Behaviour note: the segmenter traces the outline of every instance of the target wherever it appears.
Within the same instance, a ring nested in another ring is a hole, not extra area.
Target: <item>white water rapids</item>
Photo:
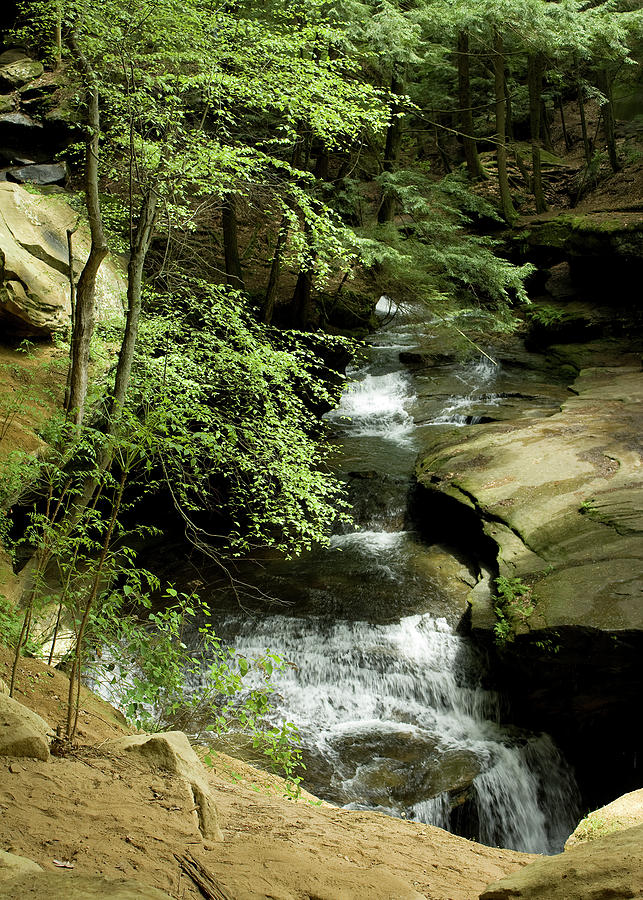
[[[309,771],[307,784],[321,796],[353,808],[373,809],[449,828],[465,814],[469,822],[458,830],[485,843],[531,852],[557,853],[577,820],[577,791],[572,773],[549,737],[499,725],[501,700],[484,686],[484,665],[468,638],[458,635],[444,617],[427,613],[394,617],[397,601],[407,591],[406,550],[413,536],[381,515],[372,515],[355,532],[335,535],[309,574],[310,592],[332,599],[334,578],[342,576],[360,599],[354,619],[328,612],[278,615],[251,618],[237,614],[229,615],[226,628],[238,653],[257,658],[268,648],[294,664],[275,679],[279,714],[300,728]],[[379,334],[368,365],[352,374],[340,406],[327,415],[343,436],[353,458],[366,447],[370,479],[406,471],[407,483],[417,449],[413,409],[416,399],[412,374],[399,368],[398,349],[412,347],[418,338],[412,323],[402,320]],[[441,414],[426,424],[462,426],[476,422],[460,411],[473,400],[492,407],[502,401],[490,390],[496,370],[485,360],[458,373],[463,392],[448,399]],[[389,620],[367,621],[362,598],[376,591],[390,598]],[[407,489],[402,480],[401,504]],[[302,578],[299,567],[292,578]]]

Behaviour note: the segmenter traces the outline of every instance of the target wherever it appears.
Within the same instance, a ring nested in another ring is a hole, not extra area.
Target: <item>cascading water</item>
[[[252,618],[231,612],[218,628],[245,657],[260,656],[267,647],[293,663],[274,682],[279,697],[277,714],[299,726],[307,764],[306,784],[319,795],[344,806],[379,810],[447,828],[464,815],[469,823],[459,830],[486,843],[532,852],[557,852],[577,820],[577,792],[572,774],[549,737],[500,726],[499,696],[483,687],[484,667],[470,641],[456,632],[459,617],[443,607],[438,588],[422,576],[421,555],[427,552],[415,535],[404,528],[404,506],[417,445],[413,409],[416,398],[412,376],[399,368],[399,350],[418,342],[417,328],[400,316],[373,341],[370,363],[353,374],[339,407],[327,415],[343,435],[346,468],[371,498],[359,508],[361,529],[332,537],[330,546],[280,572],[277,586],[296,581],[300,602],[285,614]],[[497,371],[486,360],[459,373],[464,405],[498,404],[498,396],[490,392]],[[426,425],[464,425],[446,405],[443,412]]]

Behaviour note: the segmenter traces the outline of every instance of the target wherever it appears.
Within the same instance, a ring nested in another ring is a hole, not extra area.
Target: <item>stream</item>
[[[290,562],[270,562],[256,579],[261,590],[288,603],[277,611],[250,614],[226,603],[217,615],[217,631],[243,655],[256,658],[268,648],[293,664],[273,679],[278,696],[277,716],[295,723],[300,730],[307,769],[304,785],[325,800],[354,809],[368,809],[439,826],[490,845],[538,853],[558,853],[578,820],[578,793],[572,772],[549,737],[502,724],[503,699],[489,684],[484,659],[465,633],[466,596],[478,575],[465,560],[458,560],[438,546],[428,547],[408,524],[407,504],[414,464],[425,429],[473,427],[498,415],[503,399],[497,387],[502,372],[485,356],[445,372],[437,392],[434,376],[415,374],[400,363],[400,354],[421,346],[430,327],[409,311],[400,310],[371,340],[367,359],[351,373],[340,405],[328,415],[341,443],[340,469],[347,481],[354,514],[353,525],[340,527],[328,546]],[[440,572],[455,573],[462,589],[456,600]],[[390,304],[383,297],[377,309],[386,319]]]

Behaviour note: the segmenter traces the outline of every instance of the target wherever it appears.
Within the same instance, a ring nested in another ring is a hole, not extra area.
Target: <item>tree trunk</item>
[[[622,167],[618,158],[615,137],[615,124],[613,108],[612,87],[612,82],[609,72],[604,68],[598,70],[598,85],[599,89],[607,99],[607,103],[602,107],[605,139],[607,143],[608,153],[611,167],[614,173],[619,172]]]
[[[592,154],[588,132],[585,110],[584,94],[584,90],[578,67],[578,61],[575,59],[576,79],[576,83],[582,136],[583,142],[586,165],[589,166],[592,159]]]
[[[550,153],[554,154],[554,148],[551,134],[550,123],[546,104],[544,99],[541,99],[541,117],[540,115],[542,137],[544,148]]]
[[[384,158],[384,172],[394,172],[399,156],[402,134],[400,108],[395,101],[392,107],[390,124],[387,130]],[[392,221],[394,217],[396,206],[396,200],[392,192],[385,188],[378,213],[378,222],[382,224]],[[393,95],[400,95],[404,92],[405,80],[403,68],[394,63],[390,90]]]
[[[142,198],[137,226],[132,245],[128,270],[127,302],[128,306],[125,329],[118,360],[114,389],[110,411],[110,424],[108,428],[111,433],[123,407],[130,379],[138,331],[141,307],[143,269],[146,257],[152,238],[157,215],[158,198],[155,188],[146,188]]]
[[[474,133],[474,128],[470,76],[469,37],[467,31],[458,32],[457,53],[458,83],[458,98],[460,113],[460,127],[463,134],[463,148],[468,172],[471,178],[477,179],[486,177],[485,173],[480,160]]]
[[[511,195],[508,178],[507,167],[506,134],[506,105],[504,67],[504,50],[502,37],[497,30],[494,34],[494,56],[495,98],[498,176],[502,211],[505,220],[509,223],[515,218],[516,214]]]
[[[281,259],[288,235],[288,221],[285,215],[283,216],[280,224],[266,292],[261,310],[261,320],[265,325],[270,325],[274,314],[281,272]]]
[[[567,129],[562,95],[558,94],[556,97],[556,102],[559,108],[561,124],[565,146],[565,147],[568,152],[571,148],[571,141]]]
[[[294,323],[295,327],[303,330],[309,329],[312,315],[312,294],[313,276],[311,271],[308,269],[300,271],[297,280],[293,296],[292,302],[294,310]]]
[[[542,55],[538,54],[529,54],[528,61],[528,78],[529,100],[530,126],[532,149],[532,163],[533,169],[532,188],[536,203],[536,209],[539,214],[547,209],[542,183],[541,164],[540,131],[541,105],[542,86],[544,70],[544,61]]]
[[[88,384],[90,344],[95,325],[95,305],[96,279],[100,266],[108,251],[102,220],[99,192],[99,173],[98,169],[100,126],[100,116],[98,86],[94,73],[73,35],[69,39],[70,48],[83,71],[87,80],[87,133],[85,149],[85,199],[91,234],[91,246],[89,256],[81,273],[75,293],[75,304],[71,345],[71,357],[66,410],[71,413],[76,426],[82,425]]]
[[[226,275],[226,282],[229,286],[239,289],[245,290],[238,246],[238,241],[236,207],[236,199],[234,194],[227,194],[224,200],[222,212],[222,225]]]

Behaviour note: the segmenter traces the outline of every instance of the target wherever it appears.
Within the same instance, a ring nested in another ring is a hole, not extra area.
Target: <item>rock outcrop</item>
[[[631,206],[624,209],[579,212],[547,213],[520,223],[510,240],[520,259],[527,259],[544,267],[568,260],[573,283],[594,296],[611,297],[616,303],[621,300],[620,292],[614,290],[614,272],[618,271],[620,284],[635,284],[643,271],[643,207],[640,200],[634,198]]]
[[[67,326],[70,315],[70,295],[66,233],[76,227],[79,217],[61,195],[48,196],[31,193],[17,184],[0,181],[0,321],[6,333],[18,336],[46,336]],[[113,259],[106,259],[99,270],[97,285],[97,300],[99,317],[106,318],[122,314],[122,299],[125,293],[125,282],[121,270]],[[73,264],[76,278],[79,274],[89,251],[90,241],[87,229],[81,226],[73,237]]]
[[[493,647],[495,617],[492,579],[496,573],[526,589],[508,612],[514,635],[497,656],[497,675],[513,700],[512,714],[517,723],[546,730],[556,737],[575,766],[585,801],[591,807],[639,786],[635,762],[643,741],[641,718],[633,714],[640,704],[643,639],[643,466],[641,440],[643,429],[643,373],[639,366],[627,365],[584,368],[559,411],[545,418],[517,419],[435,436],[418,463],[419,505],[427,518],[439,520],[443,531],[466,538],[469,548],[477,546],[490,574],[470,593],[472,631],[484,645]]]
[[[65,898],[65,900],[103,900],[108,897],[112,900],[171,900],[170,896],[162,891],[129,879],[109,879],[96,875],[85,875],[62,871],[58,873],[53,872],[30,873],[0,883],[0,900],[44,900],[44,898]]]
[[[41,63],[30,58],[21,49],[10,49],[0,54],[0,91],[12,91],[37,78],[43,74],[44,68]]]
[[[198,817],[199,829],[204,839],[219,841],[224,839],[219,827],[216,807],[210,792],[202,765],[184,733],[175,731],[152,735],[137,735],[124,737],[111,742],[107,745],[111,751],[129,757],[150,768],[164,770],[180,777],[189,785]]]
[[[25,857],[4,851],[0,851],[0,883],[23,875],[42,871],[42,867],[32,860]]]
[[[45,761],[49,759],[49,744],[48,735],[53,733],[51,727],[38,715],[4,693],[0,692],[0,756],[33,758]]]
[[[457,436],[449,435],[437,441],[422,458],[417,472],[418,480],[430,491],[438,491],[477,513],[483,533],[495,543],[500,576],[532,579],[530,632],[572,625],[611,631],[643,630],[643,563],[640,551],[643,532],[643,470],[640,441],[643,424],[643,372],[638,368],[585,369],[574,385],[574,394],[557,414],[547,418],[484,426]],[[486,626],[488,610],[474,606],[472,627]]]
[[[643,825],[601,838],[590,844],[578,846],[560,855],[548,857],[528,865],[517,872],[488,887],[480,896],[480,900],[589,900],[614,900],[643,897],[643,882],[640,875],[643,870]]]
[[[604,806],[588,814],[579,824],[567,841],[565,845],[566,850],[583,843],[587,843],[612,833],[643,824],[643,788],[624,795]]]

